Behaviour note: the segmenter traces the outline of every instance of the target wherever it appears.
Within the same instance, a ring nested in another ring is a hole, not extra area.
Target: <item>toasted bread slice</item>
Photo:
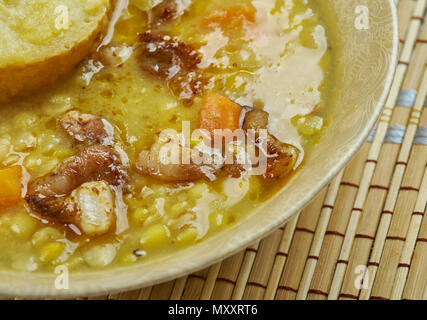
[[[72,69],[95,49],[108,25],[108,18],[113,6],[113,0],[29,0],[25,1],[0,1],[0,102],[4,102],[17,95],[25,94],[52,83]]]

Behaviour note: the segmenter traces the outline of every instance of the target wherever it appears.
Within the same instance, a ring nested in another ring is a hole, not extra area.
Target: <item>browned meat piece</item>
[[[158,158],[155,153],[151,153],[147,151],[148,152],[141,152],[137,163],[137,167],[140,172],[145,175],[149,175],[164,181],[173,181],[180,182],[193,181],[201,179],[206,178],[206,176],[202,171],[200,167],[194,164],[162,164]]]
[[[293,169],[298,156],[298,152],[296,148],[290,145],[282,143],[269,133],[266,143],[266,153],[268,157],[267,162],[267,170],[263,178],[271,179],[275,179],[283,177],[290,173]],[[261,110],[254,110],[247,113],[244,121],[243,128],[245,131],[252,130],[258,131],[262,129],[267,129],[268,123],[268,113]],[[259,146],[261,141],[256,141]],[[258,134],[255,139],[259,139]]]
[[[28,191],[26,196],[26,200],[30,205],[33,210],[47,217],[54,217],[59,218],[67,209],[62,206],[62,198],[67,196],[75,189],[84,183],[92,181],[104,181],[113,186],[123,185],[127,178],[127,170],[123,166],[119,155],[110,147],[97,145],[88,147],[76,155],[64,161],[52,172],[31,182],[28,187]]]
[[[181,163],[163,163],[161,156],[163,147],[173,148],[170,144],[178,143],[176,140],[172,139],[164,144],[159,138],[156,143],[154,143],[150,150],[145,150],[141,152],[136,166],[141,174],[152,176],[160,180],[167,181],[173,181],[178,182],[193,181],[207,178],[214,181],[216,172],[221,166],[209,165],[204,165],[202,164],[198,165],[191,162],[187,164]],[[185,150],[190,154],[197,151],[187,148]],[[185,147],[181,147],[181,152],[183,152]],[[180,160],[182,159],[180,155]]]
[[[200,55],[189,45],[170,38],[171,37],[156,35],[149,33],[140,34],[140,40],[137,51],[141,68],[144,72],[154,77],[158,80],[166,82],[176,97],[186,103],[191,103],[193,97],[201,93],[204,85],[205,81],[197,72],[197,67],[201,60]]]
[[[59,223],[74,224],[87,235],[98,235],[107,232],[113,224],[117,215],[117,226],[119,231],[119,221],[124,226],[124,222],[121,208],[122,200],[122,188],[128,178],[128,160],[127,156],[120,146],[114,141],[114,127],[105,120],[90,114],[82,114],[76,111],[70,111],[59,119],[58,123],[62,130],[76,143],[83,149],[76,155],[65,160],[58,165],[54,171],[42,177],[37,178],[29,184],[27,194],[25,198],[31,209],[38,213],[43,217]]]
[[[170,38],[169,36],[162,36],[149,33],[140,34],[140,39],[141,59],[140,63],[143,70],[163,80],[170,80],[179,75],[195,70],[201,61],[201,59],[197,52],[189,45]]]
[[[29,184],[27,194],[25,198],[31,209],[45,217],[61,223],[72,223],[84,228],[86,233],[105,231],[106,226],[99,225],[99,221],[88,227],[90,220],[106,220],[106,215],[113,216],[109,213],[114,209],[111,192],[108,186],[123,186],[128,179],[127,170],[122,164],[120,156],[112,147],[96,145],[86,148],[76,155],[62,162],[52,173],[34,180]],[[89,200],[99,198],[106,199],[103,201],[105,216],[96,216],[103,208],[94,209],[89,207],[96,207]],[[100,184],[86,184],[90,182],[103,182]],[[111,225],[110,217],[107,222]]]
[[[265,178],[270,179],[278,179],[284,177],[293,171],[298,156],[298,152],[296,148],[290,145],[281,143],[273,137],[273,139],[269,138],[267,143],[268,165],[267,171],[264,175]]]
[[[243,173],[245,172],[245,170],[244,166],[236,163],[232,163],[234,164],[225,164],[223,168],[231,177],[236,178],[240,178]]]
[[[269,120],[268,117],[268,113],[264,111],[260,110],[253,110],[246,113],[243,125],[243,129],[246,131],[250,130],[250,129],[254,130],[267,129]]]
[[[113,138],[113,130],[110,124],[100,118],[90,114],[82,114],[76,111],[70,111],[60,118],[58,122],[60,126],[68,136],[72,138],[76,142],[80,143],[84,142],[89,143],[93,143],[107,145],[111,145]]]
[[[191,0],[164,0],[159,4],[152,9],[150,13],[150,21],[152,26],[158,26],[177,18],[182,15],[189,6],[191,4]]]

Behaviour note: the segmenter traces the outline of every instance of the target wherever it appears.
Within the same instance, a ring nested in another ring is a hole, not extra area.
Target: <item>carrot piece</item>
[[[20,166],[15,166],[0,170],[0,210],[12,206],[16,204],[21,200],[22,194],[21,192],[22,188],[21,182],[22,178],[22,170]]]
[[[245,23],[254,23],[256,19],[255,18],[255,10],[248,7],[242,6],[232,6],[234,7],[223,8],[214,10],[203,19],[202,24],[203,27],[209,29],[221,28],[223,30],[232,30],[237,28],[241,28]]]
[[[237,130],[240,126],[240,117],[242,110],[241,106],[237,104],[225,97],[214,93],[208,93],[203,101],[203,105],[199,112],[198,125],[200,129],[204,129],[213,134],[215,129],[222,130],[229,129],[232,131]]]

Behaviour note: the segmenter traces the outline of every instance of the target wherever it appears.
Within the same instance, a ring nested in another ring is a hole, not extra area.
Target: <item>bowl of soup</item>
[[[398,40],[396,10],[393,1],[366,1],[362,6],[359,1],[239,0],[227,5],[221,0],[191,1],[104,0],[78,1],[50,1],[49,6],[4,4],[0,18],[8,27],[3,38],[13,42],[0,55],[0,187],[0,295],[30,297],[76,297],[131,290],[173,279],[204,268],[239,251],[273,231],[302,209],[347,163],[366,139],[380,114],[391,85],[397,59]],[[51,18],[37,21],[21,18],[31,12],[46,17],[46,10],[52,10]]]

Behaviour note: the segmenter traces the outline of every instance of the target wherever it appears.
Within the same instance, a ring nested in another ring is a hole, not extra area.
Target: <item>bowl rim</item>
[[[163,274],[158,274],[149,281],[144,278],[130,280],[126,282],[118,282],[111,280],[104,282],[101,286],[85,288],[79,287],[74,287],[67,290],[40,290],[40,288],[25,288],[13,286],[0,282],[0,296],[15,296],[31,298],[47,297],[54,298],[67,298],[83,296],[92,296],[115,293],[139,289],[178,278],[203,269],[212,265],[229,257],[245,248],[250,244],[266,236],[271,233],[305,207],[338,173],[352,158],[365,142],[381,113],[392,86],[398,60],[398,48],[399,44],[398,25],[397,7],[393,0],[388,0],[391,9],[393,29],[393,49],[385,82],[382,94],[376,105],[372,116],[363,130],[356,138],[348,152],[335,165],[324,178],[299,200],[297,204],[289,210],[284,215],[278,215],[277,219],[253,234],[244,238],[240,238],[234,242],[232,246],[228,247],[226,251],[220,250],[213,252],[209,259],[187,264],[175,272],[172,272],[167,275]],[[11,274],[21,274],[18,272],[8,272]],[[108,273],[108,270],[102,273]]]

